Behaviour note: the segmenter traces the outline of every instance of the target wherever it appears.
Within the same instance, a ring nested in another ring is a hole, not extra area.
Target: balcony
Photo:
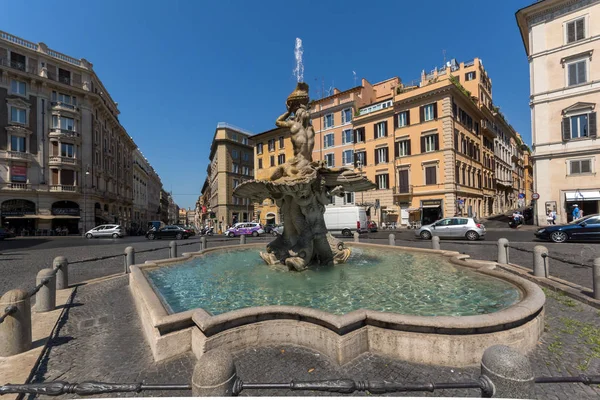
[[[413,194],[413,185],[408,185],[404,186],[397,186],[393,187],[393,195],[398,196],[409,196]]]
[[[71,185],[50,185],[50,191],[53,192],[65,192],[74,193],[79,192],[79,190],[77,186]]]
[[[31,154],[30,153],[15,151],[0,151],[0,159],[13,160],[18,161],[31,162],[33,158]]]
[[[81,134],[77,132],[69,130],[58,128],[51,128],[49,135],[50,138],[54,138],[62,140],[68,139],[67,140],[77,141],[81,139]]]
[[[29,67],[26,67],[25,63],[15,61],[4,58],[0,58],[0,65],[6,67],[16,70],[36,75],[38,74],[37,67],[37,66],[30,65]]]
[[[58,110],[56,111],[63,110],[75,112],[79,112],[79,108],[76,106],[65,102],[57,101],[53,101],[52,103],[51,101],[52,110]]]
[[[57,165],[78,166],[79,164],[79,160],[75,158],[70,157],[56,156],[50,156],[49,159],[49,164],[50,166]]]
[[[7,182],[5,183],[1,183],[0,186],[0,190],[21,191],[30,191],[35,190],[36,186],[32,185],[33,184],[23,183]]]

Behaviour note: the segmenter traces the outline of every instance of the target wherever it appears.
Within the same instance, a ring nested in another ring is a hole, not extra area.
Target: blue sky
[[[311,96],[318,97],[323,79],[326,88],[334,86],[344,91],[355,84],[352,71],[374,83],[397,75],[405,81],[419,78],[421,71],[443,65],[444,56],[463,62],[479,56],[493,81],[493,99],[514,127],[531,143],[528,63],[514,15],[518,9],[531,4],[534,0],[510,0],[499,2],[475,0],[448,1],[323,1],[285,2],[273,0],[166,1],[108,0],[89,2],[35,1],[3,1],[0,29],[34,42],[44,42],[51,48],[77,58],[85,58],[94,64],[94,68],[121,110],[120,121],[160,175],[165,189],[171,191],[180,207],[193,207],[204,182],[210,144],[217,122],[225,121],[256,133],[273,128],[275,119],[284,111],[286,97],[296,85],[293,74],[295,37],[300,37],[304,43],[305,80],[311,87]]]

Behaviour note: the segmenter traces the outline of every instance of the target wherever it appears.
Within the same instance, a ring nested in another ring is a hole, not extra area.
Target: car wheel
[[[259,233],[257,231],[253,231],[252,234],[253,237],[255,237],[259,236]]]
[[[465,236],[466,236],[467,239],[471,241],[475,241],[479,239],[479,235],[477,232],[473,231],[468,231]]]
[[[175,238],[176,240],[180,240],[184,237],[183,236],[181,233],[177,233],[179,234],[176,234]]]
[[[343,231],[341,232],[343,236],[347,236],[348,237],[352,236],[352,232],[348,229],[343,229],[345,230],[341,230]]]
[[[86,236],[87,239],[89,239],[93,238],[93,235],[91,233],[87,233]]]
[[[149,240],[153,240],[155,239],[155,235],[151,233],[149,235],[148,233],[148,238]]]
[[[428,240],[430,240],[432,236],[432,234],[428,231],[422,231],[420,234],[421,239]]]
[[[232,238],[236,236],[235,235],[233,232],[229,232],[231,233],[228,233],[228,237]]]
[[[561,231],[556,231],[552,233],[550,237],[553,242],[557,243],[561,243],[567,241],[568,237],[568,236],[565,232]]]
[[[111,235],[113,236],[111,237],[115,238],[119,238],[119,234],[117,233],[115,233]]]

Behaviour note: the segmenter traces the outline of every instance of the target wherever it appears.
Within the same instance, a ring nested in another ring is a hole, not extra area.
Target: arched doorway
[[[265,215],[266,223],[268,225],[275,225],[276,223],[276,217],[275,213],[270,212]]]
[[[72,234],[79,234],[80,207],[78,203],[67,200],[62,200],[53,203],[51,209],[51,214],[53,215],[52,224],[52,230],[57,234],[63,235]]]
[[[23,199],[11,199],[3,202],[0,206],[0,214],[2,226],[15,232],[15,234],[23,236],[34,235],[37,228],[36,206],[34,202]]]

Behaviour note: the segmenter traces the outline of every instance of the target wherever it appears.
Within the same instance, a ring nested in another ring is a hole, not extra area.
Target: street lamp
[[[84,178],[84,207],[84,212],[83,231],[83,235],[85,235],[87,231],[87,177],[90,173],[89,172],[89,163],[86,167],[86,170]]]

